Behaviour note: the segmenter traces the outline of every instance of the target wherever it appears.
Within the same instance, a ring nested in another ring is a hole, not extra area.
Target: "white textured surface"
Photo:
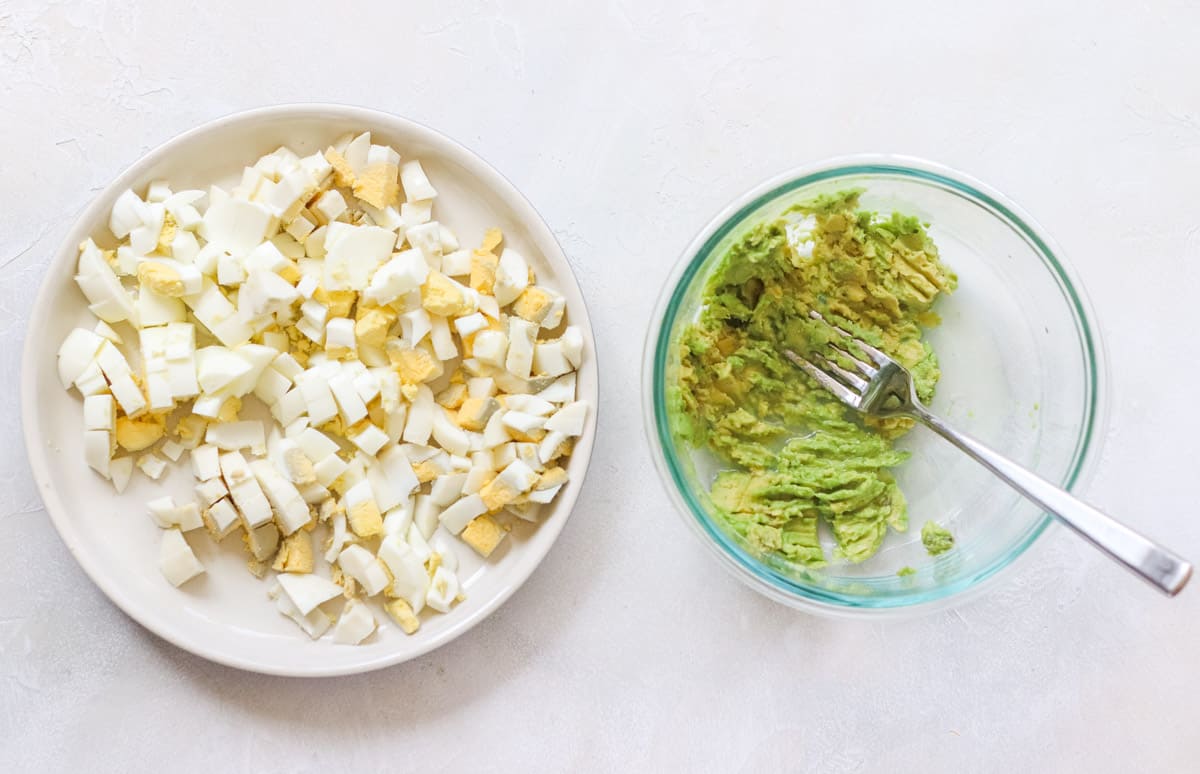
[[[0,3],[0,283],[0,374],[11,399],[1,414],[0,506],[0,771],[140,771],[168,762],[174,770],[358,769],[533,770],[1060,771],[1193,771],[1200,746],[1192,722],[1200,706],[1200,588],[1167,602],[1056,529],[986,594],[959,609],[908,623],[865,624],[804,617],[764,601],[721,573],[668,509],[641,436],[637,370],[648,309],[679,249],[723,202],[766,175],[803,160],[869,149],[929,156],[979,176],[1012,196],[1049,228],[1075,263],[1103,322],[1112,370],[1112,422],[1090,499],[1200,559],[1193,418],[1165,408],[1190,392],[1147,373],[1195,352],[1195,288],[1200,285],[1200,224],[1193,181],[1200,178],[1200,107],[1194,39],[1200,11],[1186,2],[1096,3],[1084,14],[1039,3],[863,3],[802,9],[800,4],[703,3],[591,3],[550,13],[545,3],[427,4],[427,10],[332,10],[329,4],[210,2],[197,11],[173,5]],[[465,638],[418,661],[375,674],[320,682],[251,677],[189,656],[139,629],[94,589],[58,541],[29,481],[14,407],[23,323],[48,256],[89,196],[147,148],[199,122],[240,108],[297,100],[347,101],[400,113],[455,135],[506,173],[539,207],[570,255],[593,313],[602,367],[602,427],[579,509],[541,569],[508,604]],[[1196,365],[1178,365],[1180,375],[1200,378]]]

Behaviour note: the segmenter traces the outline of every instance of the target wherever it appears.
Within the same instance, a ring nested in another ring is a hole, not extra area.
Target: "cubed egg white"
[[[407,202],[414,202],[434,199],[437,195],[437,191],[430,182],[419,160],[413,159],[400,164],[400,178]]]
[[[220,285],[227,287],[239,286],[247,277],[243,259],[224,252],[217,259],[217,280]]]
[[[208,243],[235,255],[246,255],[262,242],[277,221],[269,207],[260,203],[230,198],[222,201],[213,201],[205,213],[199,231]]]
[[[194,487],[195,493],[201,505],[205,507],[210,507],[217,502],[228,495],[228,490],[221,478],[218,477],[202,481]]]
[[[433,574],[426,597],[426,603],[430,608],[447,614],[459,595],[461,588],[457,575],[444,566],[440,566]]]
[[[168,439],[162,445],[160,450],[164,455],[173,462],[177,462],[185,451],[185,447],[173,439]]]
[[[334,643],[356,645],[360,643],[374,632],[377,625],[374,617],[367,605],[355,599],[349,599],[345,604],[334,629],[333,637]]]
[[[162,534],[159,556],[159,568],[163,575],[172,585],[177,587],[204,572],[204,568],[193,552],[179,529],[165,529]]]
[[[241,522],[241,516],[228,498],[220,498],[209,505],[203,513],[203,517],[209,530],[218,541],[232,533]]]
[[[122,345],[124,341],[120,334],[107,323],[102,320],[98,320],[93,330],[98,335],[108,340],[116,345]]]
[[[326,336],[325,345],[326,352],[353,354],[357,349],[354,321],[347,318],[334,318],[327,322],[325,332]]]
[[[118,196],[110,212],[109,225],[110,232],[118,239],[123,239],[128,236],[133,229],[141,225],[147,216],[146,203],[131,190],[127,189]]]
[[[425,597],[429,581],[429,577],[425,569],[424,560],[417,555],[400,534],[389,534],[381,543],[378,556],[386,565],[393,578],[390,595],[407,601],[415,613],[419,613],[425,606]]]
[[[463,487],[467,478],[468,473],[448,473],[437,477],[433,483],[429,497],[433,504],[443,508],[450,505],[459,499],[463,491]]]
[[[89,301],[89,309],[98,317],[108,323],[113,323],[125,320],[138,320],[133,298],[125,290],[116,274],[93,241],[89,238],[81,246],[75,281]]]
[[[387,571],[377,558],[371,554],[368,550],[357,544],[352,544],[345,547],[338,556],[337,561],[343,572],[352,577],[359,583],[367,596],[373,596],[381,592],[388,586],[390,579]]]
[[[483,442],[484,448],[490,449],[506,443],[511,440],[508,434],[504,420],[505,411],[501,410],[493,413],[491,417],[488,421],[483,433]]]
[[[399,315],[399,320],[401,327],[401,333],[404,343],[411,347],[415,347],[432,331],[433,321],[428,312],[422,306]]]
[[[324,424],[338,415],[337,405],[326,381],[318,374],[313,374],[307,371],[297,379],[297,384],[304,398],[310,423],[314,425]]]
[[[391,303],[400,297],[419,289],[426,280],[429,272],[429,266],[420,252],[407,248],[395,254],[381,267],[372,276],[364,294],[365,299],[377,305],[383,305]]]
[[[348,529],[346,516],[344,512],[338,511],[331,517],[330,522],[331,529],[327,544],[327,549],[324,555],[325,560],[331,563],[335,561],[345,545],[352,537]]]
[[[404,222],[396,208],[390,205],[382,209],[377,208],[365,202],[360,200],[359,204],[366,213],[374,225],[396,232],[404,226]]]
[[[555,412],[556,407],[550,402],[532,395],[520,394],[506,395],[503,400],[505,405],[509,410],[518,411],[546,418]]]
[[[280,582],[284,577],[313,577],[311,576],[286,574],[278,577],[273,586],[269,589],[268,594],[275,602],[279,612],[294,621],[310,638],[315,640],[321,637],[329,628],[332,624],[332,619],[319,608],[314,608],[307,614],[301,613],[285,590],[284,591]]]
[[[367,423],[364,427],[347,435],[348,439],[363,452],[373,456],[389,442],[388,436],[374,424]]]
[[[538,460],[544,465],[554,458],[556,451],[567,438],[566,434],[558,431],[551,431],[546,434],[538,444]]]
[[[441,513],[439,518],[443,527],[453,534],[457,535],[475,518],[487,512],[487,508],[479,494],[472,494],[463,497],[448,507]]]
[[[60,346],[57,356],[58,377],[64,389],[69,388],[95,360],[96,356],[107,339],[85,328],[75,328],[69,333]]]
[[[383,528],[385,536],[399,535],[402,539],[412,521],[415,504],[415,498],[408,498],[400,504],[384,513]]]
[[[430,546],[441,558],[441,565],[447,568],[451,571],[457,573],[459,568],[459,563],[456,551],[450,539],[444,533],[440,532],[434,535],[430,541]]]
[[[454,325],[460,337],[465,339],[476,333],[484,330],[489,325],[483,314],[476,312],[475,313],[455,319]]]
[[[190,459],[195,478],[200,481],[206,481],[216,478],[220,475],[219,459],[220,451],[216,445],[206,443],[197,447],[192,451]]]
[[[567,358],[561,341],[535,342],[532,366],[532,371],[538,375],[545,376],[557,377],[572,371],[574,367]]]
[[[111,395],[101,394],[86,397],[84,401],[84,422],[85,430],[102,430],[108,432],[115,431],[116,409],[116,403]]]
[[[428,263],[431,258],[436,258],[435,264],[441,267],[442,245],[440,234],[440,225],[436,220],[406,229],[405,236],[407,241],[411,248],[423,255]]]
[[[514,376],[521,379],[528,379],[532,368],[534,348],[538,326],[518,317],[510,317],[508,323],[508,336],[509,342],[504,364],[505,369]]]
[[[397,236],[394,232],[375,226],[353,226],[342,223],[330,224],[325,246],[326,250],[323,286],[328,290],[366,290],[374,273],[389,260]]]
[[[174,322],[183,322],[186,318],[186,312],[183,301],[177,298],[161,295],[143,284],[139,288],[136,306],[139,323],[143,326],[147,327],[166,324]]]
[[[291,389],[292,383],[288,378],[272,367],[264,369],[257,382],[253,391],[255,395],[268,406],[273,406]]]
[[[380,509],[387,510],[405,499],[418,488],[419,482],[407,455],[397,446],[392,446],[383,450],[377,457],[377,466],[390,486],[386,490],[373,483]],[[385,497],[385,493],[392,496]]]
[[[506,355],[509,348],[508,336],[503,331],[489,330],[480,330],[474,337],[473,346],[473,357],[480,362],[495,367],[504,367]],[[530,355],[530,363],[532,366],[532,359]]]
[[[294,287],[279,275],[271,271],[252,270],[238,293],[238,309],[248,320],[266,315],[289,314],[293,304],[300,300],[300,294]]]
[[[152,500],[146,503],[147,510],[154,523],[161,528],[168,529],[175,527],[184,532],[199,528],[203,525],[197,505],[193,502],[177,505],[172,496],[163,496]]]
[[[406,443],[423,444],[427,443],[432,432],[436,413],[441,408],[436,403],[431,389],[426,385],[419,385],[416,395],[410,406],[402,438]]]
[[[413,227],[431,221],[432,215],[433,199],[410,201],[401,204],[400,211],[400,216],[405,231]]]
[[[432,554],[432,550],[429,546],[418,527],[413,522],[409,527],[405,537],[407,542],[422,563],[426,562]]]
[[[494,296],[501,307],[506,306],[516,300],[529,284],[529,272],[527,260],[516,250],[505,247],[501,254],[497,268],[494,291]]]
[[[109,464],[109,474],[111,482],[116,492],[119,494],[123,493],[131,480],[134,463],[133,458],[129,456],[112,459]]]
[[[441,245],[443,252],[440,270],[448,276],[457,277],[469,275],[471,270],[472,250],[461,250],[456,247],[448,247],[449,244],[457,245],[457,241],[450,243],[443,239]],[[445,237],[444,230],[439,236]]]
[[[304,431],[296,440],[297,444],[303,453],[314,463],[335,455],[340,448],[337,443],[319,430],[311,428]]]
[[[564,331],[560,339],[563,346],[563,351],[569,362],[576,368],[581,366],[583,355],[583,338],[581,330],[575,326],[568,326]]]
[[[423,537],[427,539],[437,528],[442,507],[433,501],[430,495],[418,494],[414,499],[413,524]]]
[[[464,455],[468,453],[470,444],[466,432],[455,423],[450,415],[444,408],[437,406],[433,411],[433,421],[432,434],[437,444],[453,455]]]
[[[206,443],[212,444],[225,451],[230,451],[248,448],[257,453],[266,449],[265,429],[262,422],[253,420],[231,422],[213,423],[208,425],[205,436]]]
[[[231,497],[240,512],[247,527],[253,529],[269,522],[272,518],[271,507],[264,493],[251,472],[244,458],[239,452],[233,451],[221,455],[220,459],[223,475]]]
[[[346,462],[336,455],[332,455],[314,463],[314,473],[318,481],[322,486],[329,487],[346,472],[349,466]]]
[[[269,460],[261,459],[250,463],[250,468],[277,515],[276,519],[281,532],[285,536],[290,535],[311,521],[312,517],[306,502],[295,485],[281,474]]]
[[[431,326],[430,337],[434,352],[439,359],[446,361],[454,359],[458,354],[458,350],[451,332],[448,320],[440,316],[433,316],[431,320]]]
[[[113,442],[111,433],[105,430],[84,430],[83,437],[84,458],[87,464],[95,471],[106,478],[110,478],[110,461]]]
[[[560,377],[536,395],[540,399],[557,404],[570,402],[575,399],[576,391],[576,374],[572,372]]]
[[[342,587],[327,579],[314,574],[301,574],[283,573],[277,576],[276,581],[291,602],[302,615],[307,615],[321,604],[342,594]]]
[[[561,432],[568,436],[578,436],[583,434],[589,404],[585,401],[575,401],[564,406],[545,422],[544,428],[549,431]]]

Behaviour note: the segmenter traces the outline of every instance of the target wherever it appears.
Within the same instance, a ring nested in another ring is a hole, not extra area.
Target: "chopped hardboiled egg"
[[[119,194],[110,213],[107,236],[81,243],[75,279],[97,321],[69,332],[56,353],[59,381],[82,396],[84,462],[123,493],[137,470],[165,486],[172,465],[188,465],[194,479],[186,497],[163,491],[144,506],[161,531],[160,571],[176,587],[205,571],[183,534],[203,528],[217,542],[236,532],[251,573],[276,575],[267,592],[278,610],[314,639],[332,630],[335,643],[359,644],[389,620],[408,635],[418,631],[423,615],[449,613],[464,596],[456,550],[464,544],[494,562],[513,518],[534,520],[568,483],[567,457],[587,426],[589,407],[575,392],[585,344],[560,291],[539,282],[526,257],[492,228],[475,244],[454,230],[423,165],[362,133],[305,157],[281,147],[245,168],[235,187],[174,191],[167,179]]]
[[[204,567],[197,558],[180,530],[175,527],[163,530],[160,545],[159,568],[165,578],[173,585],[177,587],[194,577],[204,572]]]

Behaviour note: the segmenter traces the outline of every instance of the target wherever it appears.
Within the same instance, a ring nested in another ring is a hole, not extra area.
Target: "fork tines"
[[[810,318],[819,321],[840,335],[846,342],[844,346],[828,345],[829,350],[854,368],[858,374],[844,367],[828,354],[814,352],[810,356],[817,362],[801,357],[791,350],[784,350],[783,354],[807,373],[824,388],[848,405],[855,408],[861,407],[864,395],[870,384],[870,379],[876,375],[881,367],[894,361],[880,350],[854,336],[847,331],[829,321],[816,310],[810,310]],[[855,346],[873,362],[867,362],[860,356],[856,356],[849,351],[849,345]]]

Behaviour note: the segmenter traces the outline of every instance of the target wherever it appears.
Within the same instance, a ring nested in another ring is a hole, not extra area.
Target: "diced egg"
[[[423,561],[400,535],[392,534],[382,540],[378,554],[379,559],[385,563],[392,577],[390,595],[407,601],[414,613],[418,613],[424,608],[429,579]]]
[[[378,624],[364,596],[388,595],[379,602],[404,632],[414,633],[425,606],[446,613],[462,597],[454,535],[486,558],[508,534],[492,515],[502,510],[532,521],[567,483],[563,457],[586,426],[588,405],[575,397],[584,343],[580,328],[567,325],[558,339],[538,341],[538,332],[561,328],[566,299],[552,287],[538,285],[526,259],[492,228],[478,245],[462,245],[454,230],[433,216],[434,189],[420,162],[374,143],[365,131],[304,157],[283,146],[244,167],[236,187],[173,192],[167,180],[153,180],[144,200],[128,190],[118,196],[108,217],[115,249],[82,242],[75,277],[98,324],[69,332],[57,354],[58,379],[83,397],[84,461],[124,491],[136,465],[153,481],[165,476],[168,460],[189,465],[195,477],[194,497],[181,504],[169,496],[154,496],[145,506],[163,533],[159,568],[177,586],[204,570],[181,533],[204,526],[216,541],[238,531],[253,574],[280,573],[267,592],[278,610],[315,640],[333,627],[335,643],[361,644]],[[337,579],[314,575],[314,541]],[[337,625],[321,604],[345,595]],[[258,422],[250,393],[269,409],[272,421]],[[127,321],[138,340],[111,327]],[[140,350],[127,360],[126,341]],[[117,447],[135,453],[114,459]]]
[[[312,639],[318,639],[327,631],[332,624],[332,619],[322,610],[314,606],[307,614],[301,613],[288,593],[283,589],[281,580],[286,577],[314,577],[312,576],[301,576],[284,575],[278,576],[275,583],[267,593],[276,602],[276,606],[280,613],[293,620]],[[340,594],[340,587],[332,584]]]
[[[302,615],[307,615],[321,604],[342,594],[342,587],[325,578],[312,574],[280,574],[275,580],[291,602]]]
[[[381,592],[388,586],[390,579],[387,571],[377,558],[361,546],[353,544],[344,548],[338,556],[338,564],[344,572],[354,578],[362,587],[364,592],[369,596],[373,596]]]
[[[544,426],[547,431],[560,432],[568,436],[578,436],[583,434],[588,408],[587,401],[575,401],[564,406],[546,421]]]
[[[182,505],[177,505],[171,496],[162,496],[146,503],[147,510],[153,521],[161,528],[168,529],[175,527],[184,532],[199,528],[203,525],[198,507],[195,502],[189,502]]]
[[[488,510],[479,494],[472,494],[463,497],[445,509],[439,517],[442,525],[453,534],[458,534],[470,521]]]
[[[511,248],[505,248],[501,253],[496,274],[494,297],[501,307],[506,306],[516,300],[529,284],[529,270],[527,261],[520,253]]]
[[[112,459],[109,463],[109,474],[110,480],[116,492],[119,494],[123,493],[131,480],[134,464],[133,458],[129,456]]]
[[[295,485],[281,474],[269,460],[261,459],[250,463],[251,471],[275,512],[277,521],[282,535],[287,536],[311,522],[312,517],[307,504]]]
[[[206,508],[211,506],[229,494],[228,490],[221,478],[218,477],[202,481],[193,488],[201,505]]]
[[[211,444],[224,451],[230,451],[248,448],[257,452],[265,451],[266,444],[264,427],[262,422],[251,420],[233,422],[215,423],[209,424],[205,438],[206,443]]]
[[[153,480],[161,478],[166,469],[166,462],[156,455],[152,453],[146,453],[137,458],[136,463],[137,467],[148,477]]]
[[[400,178],[407,202],[414,202],[434,199],[437,195],[437,191],[430,182],[420,162],[416,159],[403,162],[400,166]]]
[[[461,588],[456,574],[443,566],[434,571],[426,597],[426,603],[430,608],[447,614],[459,595]]]
[[[159,568],[163,575],[172,585],[177,587],[204,572],[204,568],[193,552],[180,530],[172,528],[163,531],[160,544]]]
[[[377,625],[374,617],[367,605],[355,599],[351,599],[346,602],[334,628],[333,640],[337,643],[355,645],[360,643],[374,632]]]

